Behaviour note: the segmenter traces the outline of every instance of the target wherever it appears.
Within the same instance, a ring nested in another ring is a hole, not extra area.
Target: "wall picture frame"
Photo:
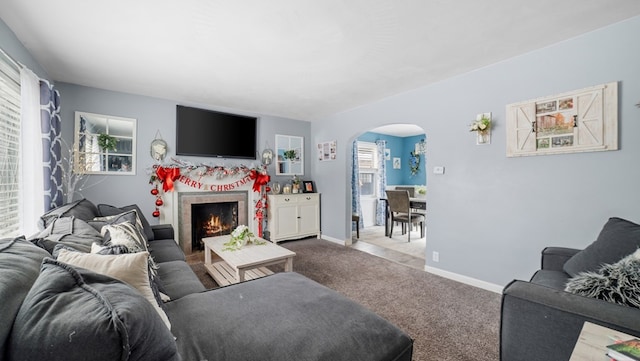
[[[303,193],[316,193],[315,185],[313,181],[303,181],[302,184],[302,189]]]
[[[590,87],[507,105],[506,110],[507,157],[531,156],[583,152],[608,151],[618,150],[618,82],[611,82]]]

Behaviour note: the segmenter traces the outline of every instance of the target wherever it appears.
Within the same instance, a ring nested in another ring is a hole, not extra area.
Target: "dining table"
[[[413,210],[418,210],[423,212],[426,211],[426,197],[410,197],[410,208]],[[385,236],[389,236],[389,224],[390,218],[389,207],[387,199],[383,197],[379,199],[385,203]]]

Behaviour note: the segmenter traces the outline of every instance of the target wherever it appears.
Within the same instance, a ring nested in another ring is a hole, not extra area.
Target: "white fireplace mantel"
[[[212,176],[206,176],[196,179],[193,177],[181,177],[174,182],[174,190],[170,192],[161,193],[164,204],[159,207],[160,215],[159,220],[161,224],[170,224],[174,227],[176,242],[180,243],[179,237],[182,233],[180,222],[179,203],[179,195],[184,192],[193,193],[198,192],[215,194],[216,193],[226,193],[231,192],[246,191],[248,195],[248,207],[247,226],[251,229],[254,234],[258,235],[257,221],[255,219],[255,205],[260,199],[260,193],[253,191],[252,187],[254,182],[248,178],[246,174],[239,174],[219,178]]]

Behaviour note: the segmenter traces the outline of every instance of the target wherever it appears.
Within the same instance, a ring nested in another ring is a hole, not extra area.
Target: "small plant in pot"
[[[107,150],[116,151],[117,147],[117,144],[118,140],[114,137],[107,134],[99,134],[98,139],[98,144],[100,148],[106,151]]]
[[[284,151],[284,155],[283,153],[284,159],[293,160],[296,158],[296,151],[292,149],[293,150],[288,150]]]

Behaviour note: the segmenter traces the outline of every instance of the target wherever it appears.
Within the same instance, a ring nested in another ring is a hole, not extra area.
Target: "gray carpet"
[[[495,361],[499,359],[498,342],[500,295],[404,266],[357,250],[314,238],[280,243],[280,245],[297,253],[294,259],[294,271],[304,275],[355,300],[401,328],[414,339],[414,361]],[[217,286],[204,269],[201,262],[191,265],[206,287],[212,288]],[[275,267],[274,271],[281,271],[282,267]]]

